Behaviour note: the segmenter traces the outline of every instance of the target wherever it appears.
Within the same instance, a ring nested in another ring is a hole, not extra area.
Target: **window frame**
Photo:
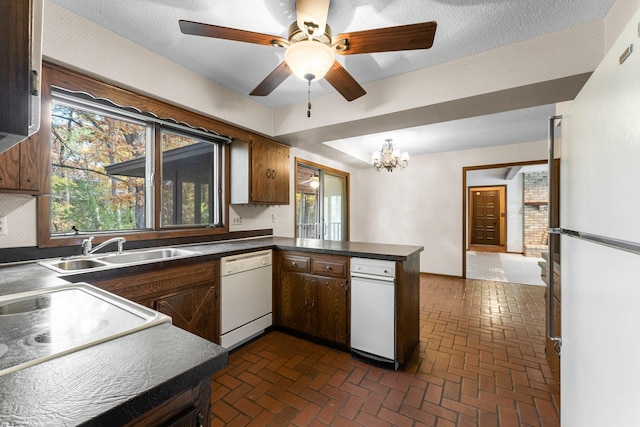
[[[174,238],[214,236],[229,233],[228,215],[229,203],[229,147],[225,145],[221,149],[222,169],[219,173],[221,181],[221,227],[211,228],[208,224],[159,228],[161,178],[160,168],[161,156],[160,132],[155,132],[153,158],[156,172],[153,177],[154,205],[153,209],[154,223],[152,230],[141,230],[106,232],[89,232],[78,234],[50,235],[51,160],[50,147],[52,87],[58,87],[75,92],[86,92],[96,99],[105,98],[119,105],[133,107],[161,118],[169,118],[177,123],[184,123],[193,128],[210,129],[221,135],[247,140],[249,136],[248,132],[225,123],[153,98],[114,85],[49,62],[43,61],[41,97],[42,101],[42,117],[40,129],[36,136],[43,149],[47,151],[46,161],[41,173],[45,174],[42,180],[43,192],[37,198],[37,227],[38,247],[53,247],[79,245],[88,235],[95,236],[95,242],[99,243],[116,235],[124,237],[129,241],[169,239]]]

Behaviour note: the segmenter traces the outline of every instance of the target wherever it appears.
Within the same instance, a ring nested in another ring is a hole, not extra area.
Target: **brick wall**
[[[541,257],[541,253],[547,251],[548,205],[548,172],[531,172],[524,174],[523,184],[524,188],[524,256]]]

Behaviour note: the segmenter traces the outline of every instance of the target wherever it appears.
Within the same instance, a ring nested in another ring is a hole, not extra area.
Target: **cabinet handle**
[[[291,265],[293,267],[297,267],[297,263],[296,262],[292,262]]]
[[[272,173],[271,178],[274,179],[276,178],[276,171],[274,170],[272,170]]]
[[[267,169],[266,174],[267,178],[270,178],[271,176],[271,169],[269,169],[271,168]]]
[[[200,412],[198,412],[197,416],[196,427],[204,427],[204,415]]]
[[[326,265],[325,269],[328,271],[331,271],[332,269],[333,268],[329,265]]]

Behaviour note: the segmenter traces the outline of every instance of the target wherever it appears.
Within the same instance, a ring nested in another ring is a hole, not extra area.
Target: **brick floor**
[[[544,351],[544,287],[486,281],[457,279],[423,274],[421,280],[420,343],[406,369],[396,372],[374,367],[352,358],[348,353],[324,347],[274,330],[230,354],[228,367],[213,376],[212,399],[213,425],[244,426],[478,426],[559,426],[557,405],[559,388],[546,363]]]

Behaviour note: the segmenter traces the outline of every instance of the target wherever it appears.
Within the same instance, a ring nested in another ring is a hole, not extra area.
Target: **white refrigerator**
[[[562,427],[640,426],[640,42],[639,33],[640,11],[637,11],[603,60],[562,118],[560,226],[561,242],[562,339],[561,348],[561,423]],[[632,43],[634,47],[624,60],[625,52]]]

